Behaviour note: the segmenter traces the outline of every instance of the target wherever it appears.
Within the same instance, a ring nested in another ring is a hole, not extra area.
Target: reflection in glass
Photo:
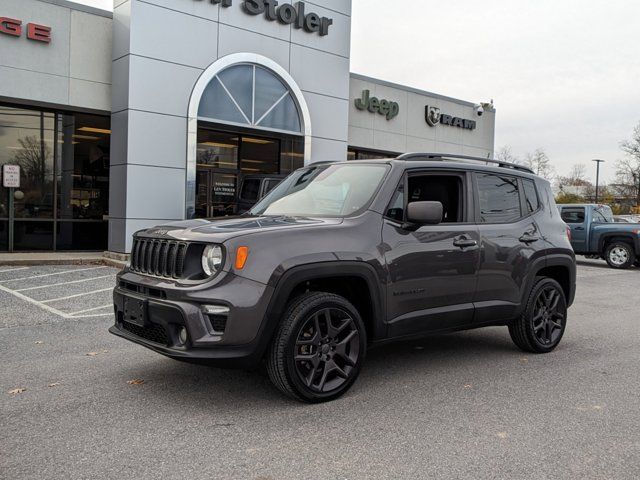
[[[284,82],[272,72],[258,65],[240,64],[227,68],[214,77],[205,89],[199,104],[198,117],[203,120],[254,126],[289,132],[298,134],[302,133],[302,124],[298,107],[293,95]]]
[[[214,131],[202,128],[201,127],[198,131],[197,162],[198,165],[205,165],[213,168],[230,169],[237,169],[238,165],[238,148],[239,140],[237,135]]]
[[[280,146],[278,140],[263,139],[243,136],[241,150],[241,170],[245,173],[254,173],[279,174],[279,156]]]

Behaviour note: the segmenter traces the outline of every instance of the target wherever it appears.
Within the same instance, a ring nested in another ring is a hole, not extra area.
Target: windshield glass
[[[368,205],[390,167],[384,164],[378,165],[364,164],[358,165],[337,164],[333,165],[325,165],[298,170],[292,174],[252,209],[248,213],[255,215],[321,216],[344,217],[357,213]]]

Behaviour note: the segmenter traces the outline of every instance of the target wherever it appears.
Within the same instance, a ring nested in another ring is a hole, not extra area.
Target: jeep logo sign
[[[370,90],[363,90],[361,98],[355,100],[355,105],[358,110],[367,110],[372,113],[377,113],[386,117],[387,121],[396,117],[399,113],[399,105],[397,102],[389,101],[384,99],[380,100],[375,97],[370,97]]]
[[[277,21],[284,25],[292,25],[298,29],[302,29],[310,33],[317,33],[321,36],[326,36],[329,32],[329,28],[333,23],[332,18],[322,17],[315,13],[306,13],[306,6],[304,2],[300,1],[294,5],[285,3],[280,6],[277,0],[245,0],[242,5],[242,9],[245,13],[256,16],[263,14],[268,21]],[[213,4],[218,4],[224,7],[231,7],[234,0],[208,0]]]

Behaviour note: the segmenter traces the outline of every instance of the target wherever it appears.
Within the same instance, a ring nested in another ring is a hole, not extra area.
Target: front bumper
[[[169,286],[161,280],[145,277],[128,271],[118,278],[118,284],[113,293],[115,324],[108,330],[113,334],[144,346],[156,352],[178,360],[230,367],[251,368],[259,362],[268,342],[261,333],[265,330],[266,314],[273,288],[229,273],[222,282],[208,288],[181,288],[175,285]],[[132,323],[124,318],[124,297],[133,297],[147,302],[143,325]],[[221,305],[229,309],[224,331],[213,331],[211,322],[202,309],[203,305]],[[187,342],[180,340],[180,332],[183,327],[187,332]]]

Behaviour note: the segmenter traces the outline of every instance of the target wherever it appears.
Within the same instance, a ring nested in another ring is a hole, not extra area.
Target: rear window
[[[566,208],[562,210],[561,217],[564,222],[570,224],[579,224],[584,223],[585,219],[585,208]]]
[[[522,215],[521,208],[519,186],[517,178],[511,176],[487,174],[477,174],[477,181],[480,206],[481,223],[505,223],[514,222],[520,219]]]
[[[526,204],[528,212],[526,213],[532,213],[539,209],[539,200],[535,186],[533,180],[523,179],[523,184]]]
[[[260,185],[260,179],[248,179],[243,182],[240,198],[241,199],[254,202],[258,200]]]

